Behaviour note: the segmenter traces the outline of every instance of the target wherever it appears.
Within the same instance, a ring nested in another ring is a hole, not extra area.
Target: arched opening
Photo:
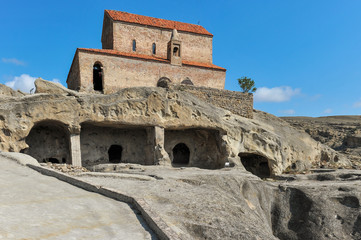
[[[31,156],[38,160],[38,162],[65,163],[71,164],[69,145],[69,133],[66,128],[62,123],[55,121],[44,121],[36,124],[31,130],[25,140],[25,141],[29,147],[20,151]]]
[[[171,80],[169,78],[165,77],[161,77],[158,81],[157,83],[157,87],[168,88],[170,83],[171,83]]]
[[[136,49],[136,40],[133,40],[132,43],[132,49],[135,53]]]
[[[122,146],[118,145],[111,145],[111,146],[108,151],[109,161],[111,163],[120,163],[121,161],[122,153],[123,149]]]
[[[173,160],[172,162],[173,164],[188,165],[190,156],[190,151],[186,144],[182,143],[176,144],[172,151],[173,153]]]
[[[93,87],[95,91],[103,91],[103,71],[102,67],[100,63],[95,63],[93,66]]]
[[[194,85],[192,81],[187,77],[187,78],[182,81],[181,84],[190,85]]]
[[[173,50],[173,56],[179,57],[180,55],[179,47],[174,47]]]
[[[152,45],[152,54],[155,55],[156,53],[156,45],[154,42]]]
[[[246,170],[259,177],[262,178],[270,177],[271,175],[271,171],[269,167],[268,159],[265,157],[257,154],[249,153],[239,153],[238,157],[240,157],[242,163]]]

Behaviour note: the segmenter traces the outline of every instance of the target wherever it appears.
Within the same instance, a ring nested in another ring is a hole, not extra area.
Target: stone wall
[[[164,141],[165,146],[164,147],[169,156],[172,163],[174,158],[173,153],[173,149],[177,144],[184,143],[189,149],[190,154],[188,166],[212,169],[220,168],[224,167],[225,162],[224,155],[222,155],[222,151],[219,136],[219,132],[214,130],[206,129],[196,129],[174,130],[168,130],[166,129],[164,134],[165,142]]]
[[[78,82],[81,75],[81,82],[80,91],[89,92],[93,92],[93,66],[96,62],[101,64],[103,67],[103,85],[105,94],[114,93],[122,88],[143,86],[150,87],[156,87],[158,80],[162,77],[167,77],[174,83],[180,83],[188,77],[195,85],[224,89],[225,76],[226,72],[221,70],[197,67],[189,66],[175,66],[165,62],[147,61],[104,54],[88,52],[79,50],[75,58],[79,58],[79,76],[70,75],[73,77],[68,79],[68,86],[70,89],[77,90],[78,86],[76,86],[71,82]],[[73,64],[72,71],[77,72],[75,64],[74,66]],[[75,63],[78,59],[74,59]]]
[[[23,153],[25,153],[35,158],[40,162],[67,163],[71,163],[69,148],[69,135],[67,130],[61,124],[54,121],[44,121],[39,123],[34,126],[25,140],[29,148],[23,149]]]
[[[248,118],[253,118],[253,93],[245,93],[233,91],[203,87],[200,87],[188,85],[176,85],[172,86],[177,90],[180,90],[188,92],[194,95],[198,98],[211,104],[225,109],[230,111],[235,114]]]
[[[152,44],[156,43],[156,52],[155,56],[163,58],[167,58],[167,45],[171,38],[172,30],[168,29],[162,29],[153,27],[121,22],[113,22],[113,33],[109,30],[108,36],[103,38],[103,42],[109,42],[112,35],[114,40],[113,49],[123,52],[133,52],[132,45],[133,40],[136,40],[136,51],[135,53],[148,55],[152,55]],[[182,59],[185,60],[199,62],[212,63],[212,36],[183,32],[179,32],[179,37],[182,42]],[[108,43],[104,45],[107,49],[111,45]]]
[[[145,128],[129,128],[124,129],[113,127],[103,127],[85,124],[87,125],[82,126],[80,137],[81,141],[81,157],[83,166],[89,166],[104,163],[109,163],[109,158],[108,151],[112,145],[117,145],[122,147],[121,160],[122,163],[133,163],[149,165],[154,163],[154,156],[148,153],[152,147],[147,144],[147,134]]]
[[[102,37],[101,36],[102,48],[105,49],[113,49],[113,41],[114,43],[113,36],[113,20],[109,17],[107,13],[104,14],[103,26]]]
[[[81,83],[80,69],[79,62],[78,52],[76,52],[76,53],[73,60],[72,65],[68,74],[68,78],[67,82],[68,86],[69,89],[78,90],[80,89]]]

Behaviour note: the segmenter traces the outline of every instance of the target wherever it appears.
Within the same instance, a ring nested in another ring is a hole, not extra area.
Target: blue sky
[[[300,1],[288,0],[258,0],[236,1],[231,0],[217,1],[210,0],[176,1],[119,1],[68,0],[58,1],[13,1],[5,1],[0,9],[0,82],[16,88],[31,88],[33,79],[37,77],[59,82],[66,86],[66,79],[76,47],[93,48],[101,48],[101,34],[104,9],[118,10],[143,15],[203,25],[213,35],[213,63],[227,69],[225,89],[238,91],[237,78],[248,76],[255,80],[258,90],[255,96],[254,108],[280,116],[316,116],[339,115],[360,115],[361,108],[361,0],[304,0]]]

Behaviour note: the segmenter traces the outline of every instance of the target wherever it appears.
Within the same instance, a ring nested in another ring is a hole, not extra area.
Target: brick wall
[[[222,89],[224,88],[225,76],[226,72],[221,70],[187,66],[175,66],[165,62],[147,61],[103,54],[84,52],[79,51],[75,57],[74,61],[79,61],[79,66],[73,66],[71,71],[78,74],[71,74],[68,79],[68,87],[71,89],[88,92],[93,92],[93,65],[97,62],[103,66],[103,85],[105,94],[113,93],[123,88],[130,87],[136,87],[143,86],[156,87],[158,80],[162,77],[166,77],[170,79],[172,83],[179,84],[188,77],[196,86],[204,86]],[[79,80],[81,75],[81,81]]]
[[[181,90],[186,91],[192,94],[208,103],[225,109],[230,111],[235,114],[248,118],[253,118],[253,93],[245,93],[233,91],[203,87],[199,87],[188,85],[177,85],[172,87],[176,90]]]
[[[163,58],[167,58],[167,47],[172,35],[172,30],[165,29],[120,22],[114,22],[113,29],[114,42],[113,49],[123,52],[133,52],[132,47],[132,41],[136,39],[136,51],[135,53],[147,55],[152,55],[152,44],[156,43],[156,52],[155,56]],[[212,37],[210,36],[196,34],[184,32],[178,32],[180,40],[182,41],[182,58],[183,60],[199,62],[212,63]],[[108,32],[108,37],[110,40],[112,32]],[[110,44],[103,45],[104,47],[109,45]],[[105,41],[105,36],[102,40]]]

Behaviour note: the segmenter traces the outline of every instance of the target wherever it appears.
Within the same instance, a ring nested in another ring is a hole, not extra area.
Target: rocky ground
[[[21,92],[12,92],[1,84],[0,127],[0,150],[5,152],[20,151],[28,147],[25,141],[34,123],[48,119],[60,119],[71,133],[79,133],[82,122],[105,122],[114,126],[121,122],[127,125],[147,126],[150,124],[167,128],[191,128],[216,129],[223,133],[221,143],[225,152],[221,163],[228,163],[236,167],[209,170],[192,167],[172,167],[169,162],[163,166],[145,166],[125,163],[113,165],[109,164],[93,166],[86,169],[63,164],[45,164],[45,166],[96,185],[112,188],[134,197],[143,199],[181,239],[247,239],[361,239],[361,210],[360,205],[361,195],[361,170],[344,169],[352,167],[357,168],[360,161],[360,118],[356,117],[349,118],[339,117],[326,119],[320,118],[288,118],[280,119],[272,115],[254,110],[254,119],[247,119],[202,101],[187,93],[171,89],[153,88],[140,88],[124,89],[113,95],[93,95],[81,94],[41,81],[37,81],[37,94],[24,96]],[[251,154],[265,159],[273,178],[262,179],[245,170],[239,157],[244,158]],[[32,173],[21,177],[25,183],[28,176],[30,185],[39,186],[37,182],[30,184]],[[8,205],[7,209],[9,216],[16,207]],[[4,174],[3,178],[11,184],[11,178]],[[21,218],[22,213],[18,212],[15,219]],[[46,187],[47,181],[43,181],[41,186]],[[18,189],[15,184],[9,189]],[[48,192],[45,187],[39,192]],[[68,217],[56,219],[60,222]],[[348,159],[352,160],[353,166]]]
[[[314,139],[328,146],[341,153],[346,154],[353,164],[354,168],[361,169],[361,116],[330,116],[328,117],[320,117],[316,118],[308,117],[283,117],[282,119],[286,121],[296,128],[306,132]]]
[[[0,239],[8,240],[15,239],[43,239],[64,240],[75,239],[79,240],[94,239],[157,239],[153,232],[148,228],[145,222],[136,211],[131,208],[128,204],[111,199],[73,186],[51,177],[45,176],[25,166],[22,166],[15,162],[23,162],[25,157],[21,154],[16,155],[12,154],[10,160],[8,155],[0,153]]]
[[[178,234],[181,239],[311,239],[361,239],[361,210],[360,206],[361,196],[361,171],[355,170],[314,169],[305,174],[285,174],[273,178],[261,179],[239,167],[216,170],[207,170],[196,168],[175,168],[163,166],[144,166],[132,164],[107,164],[92,167],[92,172],[70,172],[71,176],[75,177],[93,184],[118,190],[128,195],[144,199],[161,218]]]

